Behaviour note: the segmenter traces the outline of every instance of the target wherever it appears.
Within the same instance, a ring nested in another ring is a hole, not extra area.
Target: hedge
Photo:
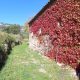
[[[5,65],[5,62],[9,54],[11,53],[12,47],[14,47],[14,46],[19,44],[20,42],[18,38],[19,35],[15,35],[6,33],[4,32],[0,32],[0,67],[1,69],[4,63]],[[17,41],[17,39],[18,39],[18,40]]]

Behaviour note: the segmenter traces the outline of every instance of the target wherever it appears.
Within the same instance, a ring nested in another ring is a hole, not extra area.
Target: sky
[[[13,24],[17,24],[24,25],[26,21],[27,21],[33,17],[41,10],[44,5],[45,7],[45,4],[50,0],[0,0],[0,22],[8,23]]]

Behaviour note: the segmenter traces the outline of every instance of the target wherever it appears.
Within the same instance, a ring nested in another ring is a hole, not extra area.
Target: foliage
[[[19,45],[20,43],[20,39],[19,41],[18,36],[16,35],[6,33],[2,32],[0,32],[0,70],[1,70],[5,63],[7,59],[9,54],[11,53],[12,47],[16,46],[14,45]],[[16,40],[17,38],[18,40]]]
[[[59,61],[64,63],[67,64],[68,64],[74,68],[75,68],[78,63],[78,60],[80,60],[80,1],[78,0],[56,0],[56,2],[52,4],[34,21],[33,22],[31,26],[30,27],[30,32],[32,32],[38,37],[40,35],[46,35],[46,34],[50,36],[50,39],[52,43],[53,47],[53,49],[47,53],[47,56],[52,57],[55,59],[56,55],[57,56],[59,57],[59,56],[62,58],[59,58]],[[41,34],[39,34],[39,30],[41,30]],[[65,60],[64,58],[65,55]],[[54,54],[55,56],[53,56]],[[67,59],[68,57],[68,61]]]
[[[25,26],[23,27],[24,31],[20,33],[23,39],[29,39],[29,27],[27,26]]]
[[[20,32],[20,25],[19,25],[13,24],[15,25],[10,25],[4,28],[3,31],[7,32],[8,33],[19,34]]]
[[[7,43],[5,41],[9,42],[10,41],[15,41],[15,36],[11,34],[3,33],[5,32],[0,32],[0,45],[5,44],[3,43]]]

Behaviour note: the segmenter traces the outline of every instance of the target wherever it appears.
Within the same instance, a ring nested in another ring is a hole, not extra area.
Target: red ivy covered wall
[[[61,63],[64,63],[73,67],[74,68],[76,68],[77,65],[80,60],[80,1],[78,0],[58,0],[56,1],[47,8],[38,18],[34,21],[30,27],[30,32],[32,32],[38,37],[40,35],[44,35],[48,34],[50,37],[50,39],[53,45],[53,49],[51,50],[47,53],[44,54],[52,59],[56,59],[55,60]],[[41,34],[38,34],[39,29],[41,29]]]

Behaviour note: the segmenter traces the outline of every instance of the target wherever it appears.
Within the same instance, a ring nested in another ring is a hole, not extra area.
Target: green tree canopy
[[[20,25],[19,25],[13,24],[15,25],[10,25],[4,28],[3,31],[8,32],[6,33],[18,34],[20,33]]]

